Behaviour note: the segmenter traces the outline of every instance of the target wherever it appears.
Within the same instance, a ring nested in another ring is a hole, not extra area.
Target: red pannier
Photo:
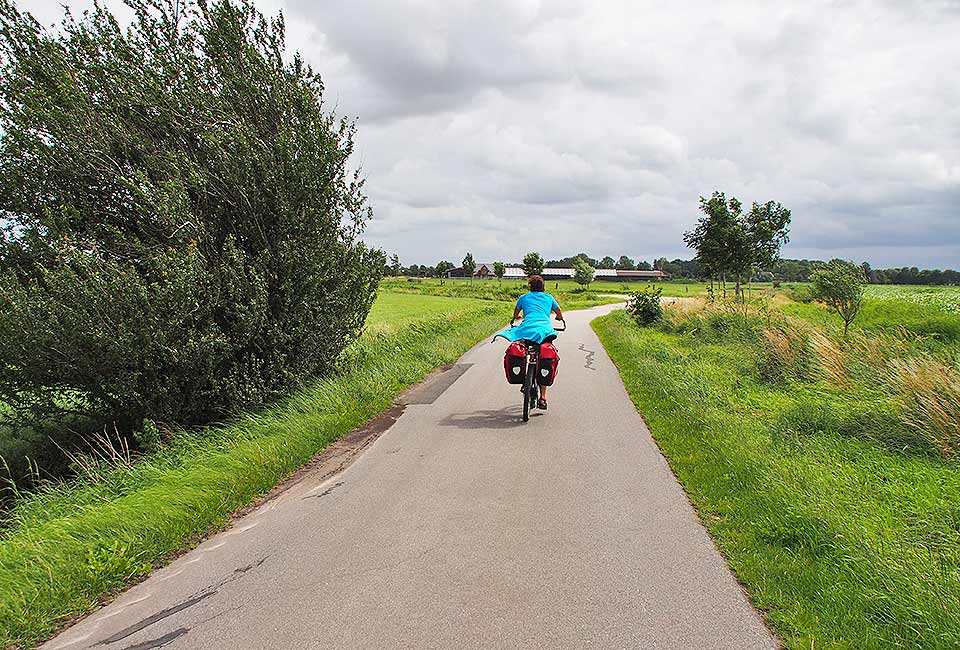
[[[510,344],[505,353],[504,360],[504,367],[507,381],[511,384],[523,384],[525,379],[526,365],[526,349],[524,344],[518,340]]]
[[[560,358],[556,347],[551,342],[547,342],[540,345],[539,362],[539,374],[538,383],[541,385],[550,386],[554,383]]]

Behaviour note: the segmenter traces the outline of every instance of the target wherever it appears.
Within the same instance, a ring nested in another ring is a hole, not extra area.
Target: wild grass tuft
[[[952,459],[960,456],[960,374],[957,369],[929,355],[920,355],[906,359],[895,359],[883,370],[888,389],[899,397],[903,406],[903,422],[919,433],[946,458]]]

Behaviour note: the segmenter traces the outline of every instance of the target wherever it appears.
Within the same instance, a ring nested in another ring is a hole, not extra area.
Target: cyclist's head
[[[531,292],[544,292],[544,279],[539,275],[533,275],[528,278],[528,282],[529,288]]]

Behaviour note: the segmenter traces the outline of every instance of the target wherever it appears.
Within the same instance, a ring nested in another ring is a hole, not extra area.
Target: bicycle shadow
[[[451,414],[438,421],[439,426],[455,428],[466,430],[476,430],[491,429],[500,430],[521,427],[525,424],[521,419],[520,406],[512,406],[497,410],[481,410],[470,413],[456,414]],[[532,412],[531,417],[540,417],[540,413]]]

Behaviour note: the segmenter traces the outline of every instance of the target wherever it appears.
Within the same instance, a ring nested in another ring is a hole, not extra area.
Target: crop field
[[[960,465],[960,317],[942,308],[956,290],[927,287],[873,287],[848,339],[842,339],[839,318],[818,304],[792,302],[785,291],[750,309],[691,301],[668,306],[662,324],[641,328],[622,310],[594,322],[594,327],[618,368],[630,395],[709,531],[754,602],[789,648],[960,648]]]
[[[948,286],[939,287],[925,286],[873,285],[867,287],[867,297],[871,300],[892,303],[901,303],[921,305],[934,307],[948,313],[960,314],[960,287]]]

